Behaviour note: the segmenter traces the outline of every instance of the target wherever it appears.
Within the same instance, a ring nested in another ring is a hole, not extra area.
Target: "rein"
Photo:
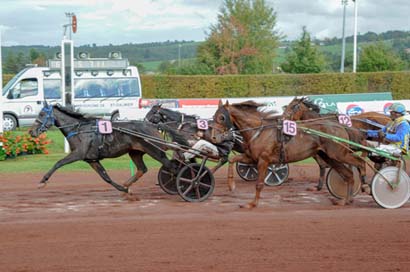
[[[80,122],[75,123],[62,126],[56,126],[55,121],[56,121],[53,111],[53,105],[49,105],[51,106],[45,107],[41,110],[46,113],[46,116],[41,120],[37,118],[36,119],[37,122],[41,124],[41,125],[38,129],[40,133],[42,133],[48,130],[51,126],[55,126],[59,129],[71,128],[71,127],[75,128],[76,126],[76,130],[68,132],[67,136],[66,137],[67,140],[71,138],[76,135],[83,133],[87,133],[96,132],[97,127],[96,125],[94,130],[82,131],[79,130],[81,126],[85,124],[89,124],[89,122],[84,123]]]

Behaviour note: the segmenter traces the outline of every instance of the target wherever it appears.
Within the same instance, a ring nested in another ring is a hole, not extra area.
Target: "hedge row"
[[[351,73],[303,74],[252,75],[212,76],[151,76],[145,75],[141,78],[144,98],[207,98],[230,97],[248,97],[271,96],[289,96],[315,94],[361,93],[372,92],[392,92],[394,99],[410,99],[410,72],[405,72]]]
[[[288,96],[318,94],[355,93],[378,92],[392,92],[394,99],[410,99],[410,71],[404,72],[351,73],[301,74],[250,75],[205,76],[191,76],[141,75],[143,94],[143,98],[204,98],[237,97],[280,96]],[[3,80],[4,84],[10,80],[13,75],[3,75]]]

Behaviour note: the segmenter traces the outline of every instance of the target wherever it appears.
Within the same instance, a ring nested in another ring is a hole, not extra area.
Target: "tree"
[[[207,66],[217,74],[247,74],[270,73],[272,69],[275,50],[278,46],[279,37],[274,29],[276,24],[276,14],[271,7],[267,6],[264,0],[224,0],[218,19],[217,24],[210,27],[210,33],[206,40],[198,48],[197,58],[200,63]]]
[[[4,63],[4,73],[7,74],[16,74],[18,71],[18,66],[16,61],[16,57],[11,51],[7,56]]]
[[[31,48],[29,52],[30,61],[33,63],[36,59],[40,57],[40,53],[36,50],[37,49]]]
[[[402,70],[404,66],[404,62],[390,49],[382,42],[376,42],[378,43],[367,45],[369,46],[364,47],[360,55],[360,61],[358,67],[358,71],[366,72],[385,71],[393,71]]]
[[[324,56],[312,43],[310,35],[304,26],[302,30],[302,34],[300,40],[296,41],[293,45],[290,52],[285,56],[285,62],[281,64],[281,67],[284,72],[293,73],[318,73],[322,71],[326,68],[326,62]]]

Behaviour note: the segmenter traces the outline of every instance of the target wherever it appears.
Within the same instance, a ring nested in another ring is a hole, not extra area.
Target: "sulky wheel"
[[[258,177],[258,172],[255,165],[253,164],[248,164],[240,162],[237,162],[236,165],[236,170],[238,174],[243,180],[248,181],[255,181]]]
[[[382,168],[379,172],[375,174],[372,180],[372,195],[377,204],[384,208],[395,209],[393,208],[398,208],[405,204],[409,200],[410,194],[410,179],[406,172],[397,168],[393,166],[387,166],[389,167]],[[398,177],[400,177],[399,184],[396,184],[398,180]]]
[[[158,181],[159,185],[163,191],[171,195],[175,195],[178,194],[177,188],[176,185],[176,178],[177,174],[172,173],[172,172],[163,166],[159,169],[158,176]],[[180,168],[182,167],[182,163],[181,165],[177,160],[172,160],[170,161],[174,164],[180,164]]]
[[[177,186],[177,190],[179,194],[185,201],[192,202],[200,202],[205,200],[212,195],[214,188],[214,177],[210,170],[204,165],[201,169],[201,164],[192,163],[183,167],[180,171],[177,177],[176,182]]]
[[[327,176],[326,177],[326,182],[328,190],[333,196],[339,199],[346,199],[347,197],[347,183],[337,172],[334,168],[331,168],[328,172]],[[357,195],[360,192],[361,188],[361,181],[359,172],[357,168],[352,166],[354,180],[353,191],[353,196]]]
[[[289,168],[288,164],[281,164],[277,165],[270,165],[268,168],[267,174],[265,178],[264,183],[269,186],[276,186],[280,185],[285,181],[287,180],[289,173]]]

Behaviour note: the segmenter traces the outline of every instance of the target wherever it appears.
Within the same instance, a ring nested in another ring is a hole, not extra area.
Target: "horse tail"
[[[171,137],[172,141],[177,143],[181,145],[189,147],[189,144],[187,140],[176,130],[162,123],[158,124],[158,126],[159,129],[165,132]]]

